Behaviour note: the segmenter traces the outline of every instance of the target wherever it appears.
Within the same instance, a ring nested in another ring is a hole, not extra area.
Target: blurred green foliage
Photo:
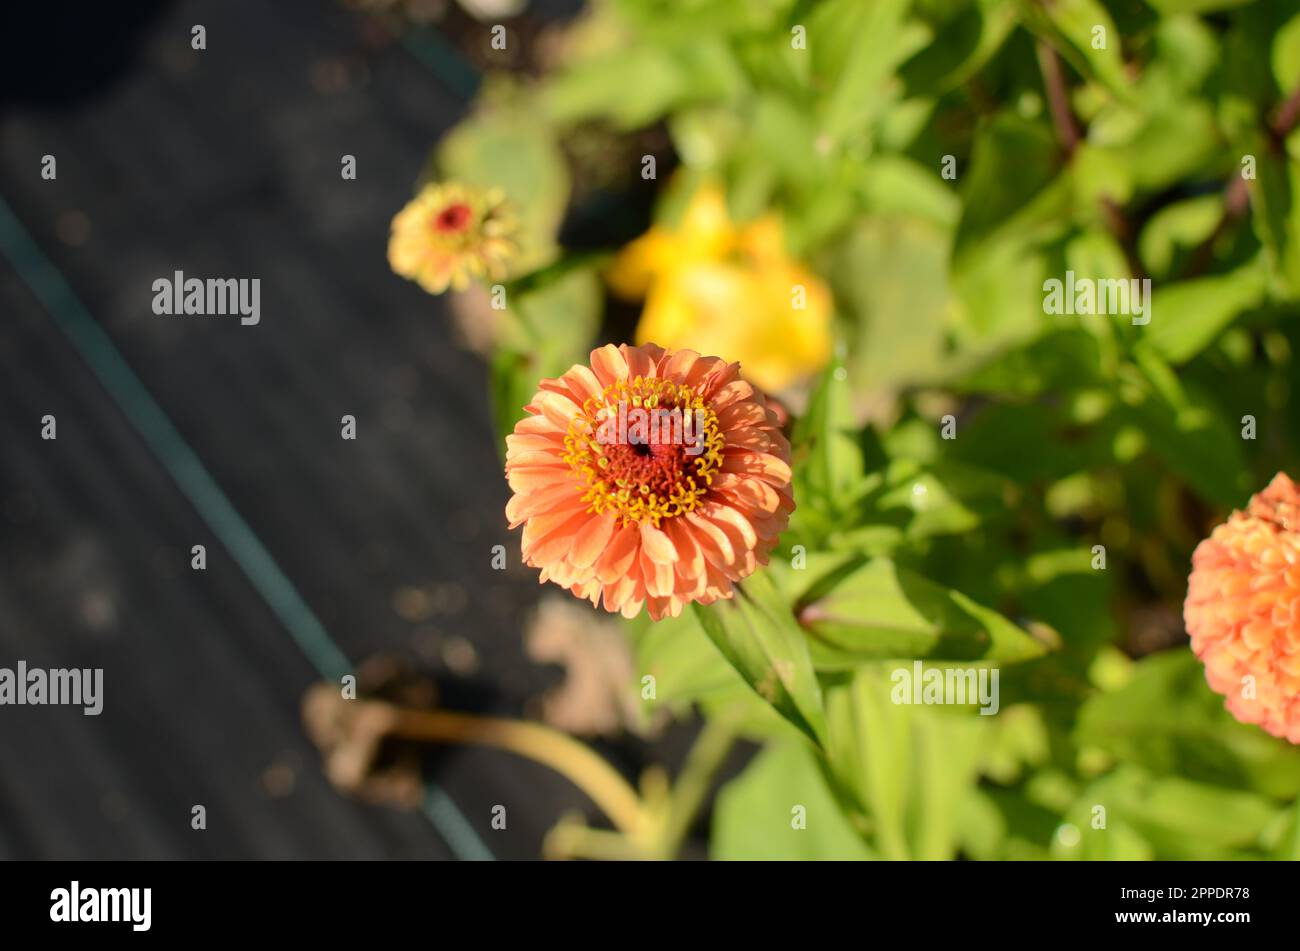
[[[677,182],[720,180],[737,221],[778,209],[790,248],[827,280],[835,299],[841,354],[806,393],[793,393],[797,512],[770,569],[748,581],[742,598],[657,624],[633,623],[640,673],[656,676],[658,704],[736,717],[765,748],[718,799],[712,853],[721,858],[1300,858],[1300,750],[1228,717],[1187,646],[1179,618],[1192,547],[1279,468],[1297,472],[1293,393],[1300,293],[1300,9],[1278,0],[607,0],[565,32],[557,65],[535,84],[491,101],[444,144],[444,169],[479,178],[494,160],[519,187],[539,261],[565,260],[554,238],[570,186],[558,145],[597,128],[616,139],[662,128],[680,165]],[[516,299],[528,336],[504,341],[494,370],[504,430],[535,379],[584,358],[600,315],[592,262],[580,262]],[[1001,667],[1001,711],[892,704],[889,671],[914,660]],[[1151,278],[1152,321],[1044,313],[1044,282],[1070,271],[1090,279]],[[792,828],[793,807],[805,809],[806,829]]]

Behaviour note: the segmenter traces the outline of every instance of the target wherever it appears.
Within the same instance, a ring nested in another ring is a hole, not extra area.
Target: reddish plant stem
[[[1079,127],[1073,115],[1070,105],[1064,77],[1059,58],[1055,50],[1040,38],[1036,45],[1037,55],[1051,112],[1059,141],[1068,158],[1072,157],[1080,141]]]
[[[1279,109],[1276,114],[1272,127],[1273,134],[1281,143],[1300,121],[1300,85],[1297,88]]]
[[[1212,261],[1214,247],[1239,219],[1243,218],[1250,212],[1250,198],[1247,180],[1237,171],[1225,186],[1223,212],[1213,232],[1195,250],[1185,277],[1194,277],[1204,273]],[[1300,87],[1298,87],[1278,109],[1268,127],[1272,147],[1281,154],[1285,148],[1285,140],[1300,120]]]

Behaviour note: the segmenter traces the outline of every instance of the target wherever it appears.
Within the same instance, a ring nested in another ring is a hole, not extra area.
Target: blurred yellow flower
[[[786,254],[782,221],[770,213],[747,225],[737,228],[727,212],[724,195],[716,185],[706,183],[695,191],[677,227],[670,229],[657,225],[622,249],[606,276],[613,292],[630,299],[645,298],[645,306],[636,331],[637,342],[721,354],[741,363],[745,377],[767,390],[778,391],[819,369],[831,357],[832,300],[822,280]]]
[[[506,205],[504,194],[500,188],[483,189],[454,183],[428,184],[393,218],[388,252],[389,263],[395,273],[418,282],[428,292],[438,294],[450,288],[464,290],[473,278],[499,279],[505,275],[508,263],[518,250],[513,239],[515,222]]]

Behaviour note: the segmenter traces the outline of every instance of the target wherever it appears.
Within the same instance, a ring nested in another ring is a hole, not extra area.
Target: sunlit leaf
[[[692,607],[704,630],[721,652],[755,692],[815,743],[824,743],[826,729],[822,695],[804,637],[785,601],[765,573],[759,572],[745,580],[733,599],[705,607],[697,604]]]
[[[945,588],[885,558],[876,558],[829,575],[805,599],[799,618],[808,632],[814,661],[821,667],[837,670],[879,658],[923,657],[935,659],[1016,662],[1042,655],[1045,647],[995,611],[973,602],[961,592]]]

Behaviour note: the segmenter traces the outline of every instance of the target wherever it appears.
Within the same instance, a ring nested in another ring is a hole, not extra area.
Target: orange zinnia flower
[[[1256,724],[1275,736],[1300,744],[1300,490],[1284,473],[1278,473],[1267,488],[1252,498],[1245,512],[1237,511],[1196,548],[1184,614],[1193,650],[1205,665],[1208,685],[1226,698],[1226,707],[1238,721]]]
[[[676,615],[692,600],[707,604],[733,595],[733,584],[764,564],[795,506],[791,492],[790,447],[763,395],[739,376],[739,365],[688,350],[669,351],[652,344],[641,346],[606,346],[591,352],[590,366],[576,365],[558,379],[544,380],[507,442],[506,475],[514,494],[505,510],[511,528],[523,525],[522,552],[525,563],[541,569],[541,580],[554,582],[608,610],[634,618],[645,603],[653,620]]]

